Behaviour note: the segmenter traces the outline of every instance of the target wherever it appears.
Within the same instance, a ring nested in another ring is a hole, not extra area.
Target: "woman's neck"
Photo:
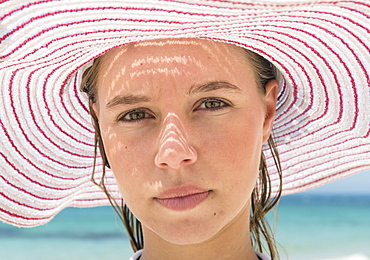
[[[206,241],[200,243],[187,245],[176,245],[165,240],[152,231],[147,229],[144,226],[144,251],[140,260],[144,260],[187,259],[211,259],[256,260],[258,259],[254,252],[251,243],[249,228],[249,207],[245,207],[228,225],[224,227],[214,236]]]

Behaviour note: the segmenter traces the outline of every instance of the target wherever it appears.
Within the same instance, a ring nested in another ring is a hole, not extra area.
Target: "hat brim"
[[[109,204],[105,194],[90,181],[94,154],[94,134],[87,106],[87,99],[79,90],[79,80],[85,64],[114,47],[134,42],[162,38],[202,38],[231,43],[251,50],[263,56],[274,64],[279,72],[280,91],[276,118],[274,124],[274,137],[277,144],[283,171],[283,194],[300,192],[370,168],[370,89],[370,24],[370,5],[363,1],[296,1],[286,2],[176,1],[155,1],[147,2],[122,0],[113,3],[101,1],[29,1],[3,2],[0,60],[1,97],[0,102],[0,173],[0,220],[19,226],[33,226],[45,223],[66,206],[88,207]],[[113,197],[121,198],[112,173],[108,169],[106,183]],[[274,191],[278,185],[278,178],[270,153],[265,149]],[[102,168],[100,160],[96,172],[101,174]]]

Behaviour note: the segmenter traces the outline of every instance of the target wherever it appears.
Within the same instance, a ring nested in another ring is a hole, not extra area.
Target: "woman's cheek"
[[[150,158],[148,151],[149,144],[143,147],[142,142],[138,141],[133,143],[126,140],[122,140],[122,138],[112,138],[107,143],[109,151],[106,150],[109,163],[120,188],[121,192],[126,193],[130,188],[134,188],[139,183],[144,184],[146,180],[144,180],[146,173],[150,166],[150,162],[154,160]],[[118,134],[115,136],[119,136]]]

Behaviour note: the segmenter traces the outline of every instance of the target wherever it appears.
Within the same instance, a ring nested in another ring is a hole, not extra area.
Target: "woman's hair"
[[[122,200],[120,204],[115,200],[111,196],[106,188],[104,181],[105,177],[105,167],[110,168],[103,145],[98,119],[93,109],[93,104],[97,102],[98,84],[98,77],[101,64],[101,56],[94,60],[94,64],[84,72],[81,85],[81,90],[87,93],[89,101],[89,107],[93,125],[95,130],[95,147],[94,166],[92,176],[92,181],[102,189],[106,194],[112,206],[122,221],[128,232],[133,250],[136,251],[143,248],[143,240],[142,227],[140,221],[136,219],[129,209]],[[268,140],[268,145],[277,169],[279,180],[279,188],[276,194],[272,194],[272,190],[270,177],[268,173],[265,157],[262,150],[259,169],[259,177],[256,185],[252,193],[251,199],[250,222],[250,230],[252,242],[254,249],[261,252],[267,247],[272,260],[279,258],[275,240],[270,227],[266,219],[266,215],[278,202],[280,198],[282,189],[282,178],[279,157],[275,144],[271,135]],[[262,93],[265,94],[265,86],[269,80],[275,79],[275,68],[271,63],[261,56],[249,50],[245,50],[246,57],[253,67],[257,84]],[[98,147],[104,165],[103,170],[102,177],[99,183],[95,180],[95,169]]]

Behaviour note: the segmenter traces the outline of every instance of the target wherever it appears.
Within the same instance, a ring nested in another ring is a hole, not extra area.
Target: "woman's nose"
[[[193,164],[197,159],[197,153],[195,149],[189,144],[185,134],[185,130],[179,119],[176,116],[171,119],[168,118],[164,121],[159,139],[159,147],[157,153],[155,157],[155,166],[162,168],[169,168],[178,169],[182,166]]]

